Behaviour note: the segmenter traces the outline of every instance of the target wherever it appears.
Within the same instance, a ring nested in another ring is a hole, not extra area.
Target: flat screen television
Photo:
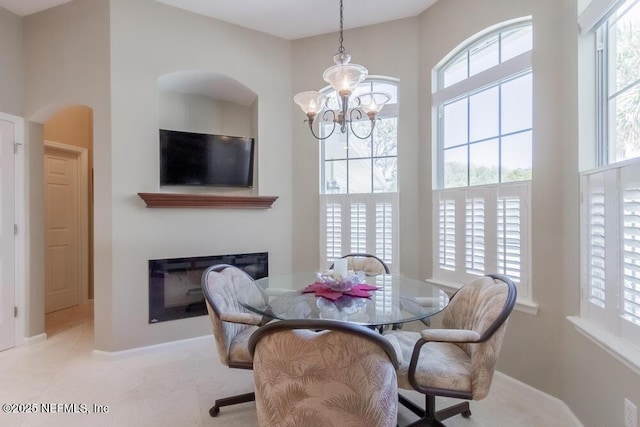
[[[160,185],[253,187],[254,138],[217,135],[160,129]]]

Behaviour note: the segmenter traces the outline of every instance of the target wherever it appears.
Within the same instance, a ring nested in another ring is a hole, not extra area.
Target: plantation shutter
[[[497,271],[510,277],[515,283],[519,283],[521,278],[521,267],[522,263],[521,254],[521,204],[519,197],[500,197],[497,202],[497,224],[498,228],[497,239],[498,243],[497,248]]]
[[[621,245],[620,249],[621,261],[622,288],[620,292],[619,312],[622,337],[636,344],[640,344],[640,171],[636,164],[636,167],[623,167],[620,172],[621,183],[620,188],[621,194],[619,198],[621,202],[621,220],[620,229]]]
[[[465,232],[466,242],[466,272],[471,274],[482,275],[485,270],[485,200],[482,198],[472,198],[466,200],[466,228]]]
[[[584,173],[581,178],[582,192],[582,275],[581,316],[592,320],[610,332],[635,344],[640,345],[640,172],[637,161],[621,165],[615,165]]]
[[[342,235],[341,205],[338,203],[328,203],[324,209],[325,215],[324,223],[326,227],[324,235],[326,236],[325,245],[325,254],[326,259],[333,259],[341,257]]]
[[[523,182],[440,190],[434,190],[434,247],[437,263],[434,267],[434,278],[457,283],[465,283],[479,276],[492,273],[501,273],[507,275],[516,283],[525,285],[519,287],[519,295],[528,299],[529,263],[529,193],[530,181]]]
[[[397,264],[398,254],[398,193],[374,193],[372,194],[327,194],[321,195],[321,212],[325,214],[320,219],[321,228],[320,232],[325,238],[320,241],[325,243],[321,248],[320,268],[328,268],[334,260],[348,253],[369,253],[380,257],[394,272]]]

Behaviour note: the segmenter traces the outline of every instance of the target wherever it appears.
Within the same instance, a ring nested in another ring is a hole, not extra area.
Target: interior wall
[[[0,69],[0,106],[0,112],[6,113],[18,116],[22,116],[22,92],[23,88],[22,67],[22,21],[20,17],[7,10],[0,7],[0,58],[2,58]]]
[[[245,106],[230,102],[218,100],[205,95],[186,94],[166,91],[160,91],[159,96],[159,128],[192,132],[244,137],[255,137],[251,114],[251,107]]]
[[[367,67],[370,76],[385,76],[399,79],[399,102],[400,114],[398,134],[398,184],[400,204],[400,272],[411,277],[418,277],[421,262],[419,229],[427,224],[419,215],[419,169],[426,167],[419,157],[420,141],[418,134],[418,124],[423,118],[418,108],[418,80],[422,72],[418,67],[418,18],[414,17],[376,25],[344,31],[344,44],[346,52],[352,55],[352,62]],[[293,173],[296,178],[293,183],[294,205],[293,225],[294,235],[293,265],[295,271],[317,271],[319,267],[319,142],[312,137],[307,124],[302,122],[306,117],[292,99],[295,93],[308,90],[318,90],[327,86],[322,77],[323,70],[334,64],[332,59],[338,48],[338,33],[318,36],[292,41],[293,63],[293,89],[287,102],[292,114],[293,155],[294,159]]]
[[[87,149],[87,153],[89,169],[87,176],[88,202],[87,208],[89,233],[88,237],[88,256],[89,264],[87,270],[88,298],[93,299],[93,200],[92,177],[93,153],[93,112],[89,107],[83,106],[75,106],[62,110],[45,123],[44,128],[44,140],[57,142]]]
[[[580,191],[578,177],[579,171],[592,168],[595,164],[595,112],[594,108],[595,86],[595,39],[593,34],[582,36],[572,27],[567,26],[564,47],[567,56],[578,63],[577,67],[565,73],[568,77],[564,82],[566,90],[579,104],[579,110],[570,109],[564,113],[568,123],[578,123],[566,129],[567,135],[565,139],[572,141],[578,140],[578,144],[564,144],[562,148],[565,161],[563,184],[565,196],[563,200],[564,264],[563,290],[564,316],[578,316],[580,311],[579,284],[580,265],[579,222]],[[633,370],[581,334],[564,318],[562,324],[563,337],[562,346],[562,389],[559,396],[574,412],[586,426],[624,425],[624,403],[625,397],[640,407],[640,375],[638,369]],[[580,0],[577,9],[572,5],[559,9],[559,14],[565,16],[565,22],[572,22],[589,1]],[[567,105],[561,98],[561,105]]]
[[[31,227],[31,256],[29,268],[30,274],[35,277],[43,277],[44,262],[43,173],[43,132],[42,125],[57,113],[70,106],[85,105],[93,110],[94,152],[94,193],[95,223],[100,225],[94,228],[94,257],[95,299],[94,324],[96,345],[100,345],[110,333],[111,309],[111,254],[113,237],[111,231],[111,180],[110,85],[109,0],[76,0],[23,18],[24,100],[24,117],[31,122],[28,140],[30,153],[26,172],[29,179],[29,211]],[[44,284],[32,280],[29,291],[29,323],[28,336],[44,333]]]
[[[565,318],[579,313],[579,209],[580,197],[578,175],[579,168],[578,95],[589,79],[583,68],[593,64],[578,58],[579,37],[576,23],[577,7],[575,0],[486,0],[469,3],[462,0],[450,0],[446,2],[438,2],[421,16],[422,68],[429,71],[450,51],[479,30],[508,19],[528,15],[533,16],[534,123],[532,201],[532,283],[533,298],[539,305],[539,312],[535,316],[515,311],[511,317],[498,364],[498,370],[563,400],[585,426],[624,425],[624,397],[638,403],[640,399],[640,376],[577,332]],[[426,120],[421,129],[421,135],[431,136],[431,122]],[[421,93],[427,93],[431,88],[431,80],[422,81]],[[430,99],[426,99],[421,109],[430,109]],[[593,97],[583,96],[585,104],[593,102]],[[423,182],[431,178],[425,170]],[[430,266],[424,272],[430,275]]]
[[[44,301],[45,286],[44,261],[45,251],[44,212],[44,162],[43,127],[40,123],[26,122],[25,146],[25,185],[28,193],[25,197],[29,238],[27,244],[28,262],[26,276],[26,315],[25,334],[30,338],[44,333],[45,308]]]
[[[206,316],[154,324],[148,324],[148,260],[152,259],[268,251],[270,259],[269,273],[282,273],[291,270],[291,124],[290,107],[291,53],[288,41],[167,6],[151,0],[111,0],[111,60],[112,150],[114,174],[110,177],[113,187],[112,272],[113,306],[110,315],[113,322],[113,332],[97,349],[113,351],[208,334],[211,330],[210,320]],[[243,84],[258,96],[257,121],[259,174],[257,178],[261,195],[280,196],[271,209],[262,210],[218,209],[147,209],[136,193],[159,191],[159,156],[158,143],[159,105],[158,76],[181,70],[196,70],[226,75]]]
[[[533,299],[541,306],[536,316],[516,311],[511,316],[498,364],[498,369],[518,379],[553,395],[558,395],[560,390],[559,372],[560,360],[551,356],[560,346],[561,336],[558,326],[561,321],[561,293],[557,278],[562,276],[562,230],[555,207],[562,205],[562,188],[556,184],[562,180],[562,157],[557,155],[557,147],[574,141],[563,141],[561,118],[567,108],[575,108],[575,105],[560,105],[555,98],[562,92],[562,82],[566,77],[558,68],[564,54],[560,47],[563,34],[562,26],[567,24],[557,17],[558,2],[554,0],[483,0],[469,3],[463,0],[452,0],[445,2],[438,2],[422,15],[420,40],[427,41],[421,47],[425,81],[422,86],[426,96],[424,110],[430,111],[431,70],[451,51],[482,30],[505,21],[531,15],[533,19],[534,44],[533,53],[534,84],[533,91],[533,173],[531,203],[532,279]],[[431,151],[430,139],[433,131],[430,120],[425,120],[421,134],[425,136],[425,150]],[[431,212],[430,195],[425,191],[425,207]],[[428,277],[431,273],[431,260],[422,268]],[[430,232],[427,241],[432,242]]]

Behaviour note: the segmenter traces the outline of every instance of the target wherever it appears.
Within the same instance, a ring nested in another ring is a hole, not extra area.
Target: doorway
[[[93,302],[93,268],[92,255],[93,236],[92,179],[93,123],[93,110],[86,106],[73,106],[59,111],[46,121],[43,128],[44,150],[44,204],[45,259],[44,298],[45,314]]]
[[[49,313],[78,305],[88,299],[88,207],[87,188],[88,176],[87,149],[45,140],[44,170],[45,183],[45,313]]]

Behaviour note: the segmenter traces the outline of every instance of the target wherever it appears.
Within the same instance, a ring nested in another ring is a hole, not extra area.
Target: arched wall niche
[[[200,71],[178,71],[165,74],[158,78],[159,100],[159,126],[163,128],[196,132],[213,133],[235,136],[256,137],[253,116],[258,95],[240,82],[228,76],[214,72]]]
[[[252,90],[239,81],[224,74],[209,71],[183,70],[160,75],[158,79],[158,112],[159,128],[182,131],[254,138],[256,142],[254,156],[254,185],[252,189],[231,191],[258,194],[258,161],[259,157],[258,124],[258,95]],[[205,189],[188,188],[189,192],[208,191]],[[216,188],[216,192],[224,192],[225,188]],[[176,189],[180,191],[186,191],[185,187]]]

